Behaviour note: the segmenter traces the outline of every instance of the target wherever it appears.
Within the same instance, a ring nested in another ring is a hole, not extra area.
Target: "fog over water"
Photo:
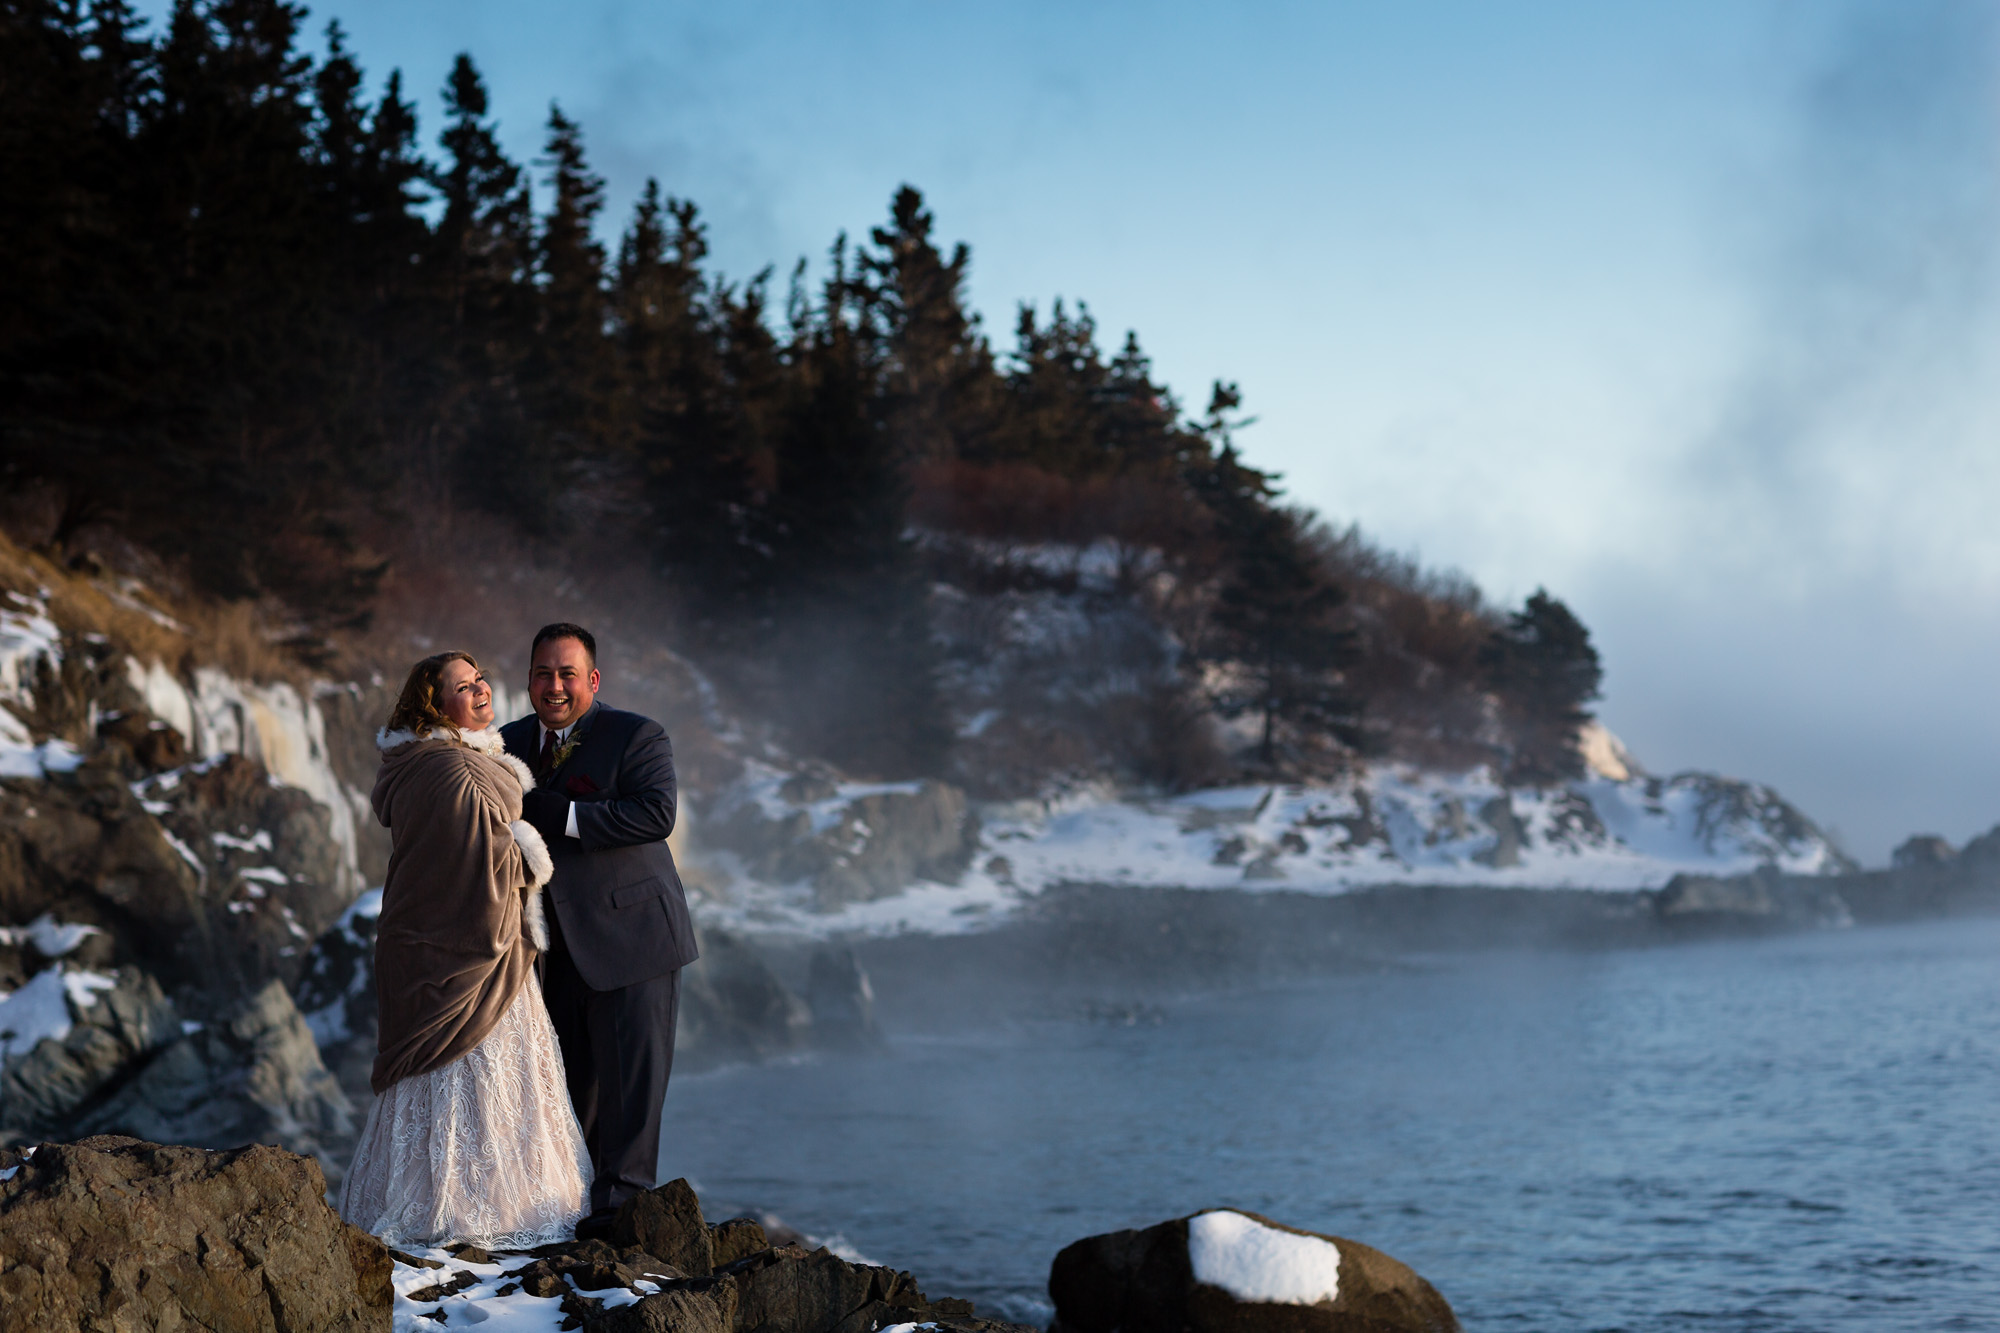
[[[958,976],[880,977],[893,1032],[885,1052],[679,1077],[669,1095],[662,1171],[692,1177],[712,1214],[761,1209],[873,1260],[911,1269],[931,1294],[961,1294],[1022,1319],[1045,1322],[1047,1263],[1070,1239],[1228,1204],[1367,1242],[1408,1262],[1445,1292],[1468,1329],[1936,1330],[2000,1328],[2000,973],[2000,923],[1989,919],[1642,951],[1437,957],[1410,968],[1199,996],[1061,993]]]

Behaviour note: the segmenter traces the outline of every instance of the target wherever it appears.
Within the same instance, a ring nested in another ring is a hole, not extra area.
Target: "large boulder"
[[[682,972],[677,1054],[684,1064],[697,1069],[730,1060],[767,1057],[797,1050],[805,1044],[814,1022],[810,1007],[780,980],[758,949],[748,941],[720,929],[705,929],[701,935],[702,956]]]
[[[807,994],[816,1045],[854,1050],[880,1044],[882,1038],[875,1013],[873,988],[852,947],[827,946],[816,949],[810,961]]]
[[[961,788],[933,780],[844,792],[832,774],[809,769],[790,778],[765,800],[741,799],[705,828],[707,837],[739,857],[745,870],[756,879],[775,884],[810,881],[817,906],[827,910],[893,895],[918,880],[957,881],[978,847],[979,822]]]
[[[360,1333],[391,1328],[391,1256],[377,1241],[342,1221],[324,1201],[325,1183],[315,1162],[271,1146],[216,1152],[106,1136],[0,1156],[0,1302],[7,1326],[59,1333],[88,1329],[197,1329],[316,1333]]]
[[[1746,874],[1731,876],[1677,875],[1654,895],[1655,912],[1664,924],[1692,929],[1755,930],[1806,927],[1842,928],[1853,925],[1853,914],[1831,876],[1787,876],[1768,864]]]
[[[1921,869],[1948,865],[1957,854],[1949,841],[1938,834],[1912,835],[1895,848],[1891,857],[1891,867],[1897,869]]]
[[[1120,1330],[1167,1330],[1191,1333],[1455,1333],[1460,1326],[1446,1301],[1431,1285],[1403,1263],[1358,1242],[1289,1227],[1252,1213],[1215,1208],[1146,1228],[1086,1237],[1061,1250],[1052,1266],[1048,1287],[1057,1312],[1051,1333],[1116,1333]]]
[[[313,1037],[284,987],[274,980],[247,999],[228,1019],[187,1033],[158,1052],[108,1098],[81,1114],[75,1122],[78,1132],[115,1132],[215,1148],[256,1141],[331,1158],[351,1144],[355,1128],[352,1105],[322,1062]]]
[[[613,1241],[635,1247],[664,1261],[685,1276],[707,1276],[713,1268],[714,1253],[710,1230],[703,1217],[696,1193],[685,1179],[678,1179],[635,1196],[623,1204],[614,1223]]]
[[[0,1142],[48,1136],[72,1137],[69,1124],[77,1110],[112,1084],[130,1064],[183,1035],[175,1009],[152,976],[133,966],[107,977],[89,972],[72,973],[58,966],[43,969],[0,1010],[0,1034],[13,1043],[25,1035],[13,1031],[10,1010],[31,1008],[42,991],[40,1020],[56,1029],[0,1066]]]

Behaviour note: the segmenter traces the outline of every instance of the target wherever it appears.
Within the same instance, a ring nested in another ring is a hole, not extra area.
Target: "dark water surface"
[[[1226,1204],[1367,1242],[1407,1262],[1439,1286],[1470,1330],[2000,1330],[2000,920],[1975,920],[1638,951],[1431,958],[1408,970],[1153,1002],[1158,1008],[1008,1001],[958,1032],[904,1019],[885,1052],[679,1077],[669,1095],[663,1173],[690,1175],[712,1210],[758,1209],[916,1275],[929,1293],[971,1296],[988,1312],[1045,1323],[1048,1261],[1070,1239]]]

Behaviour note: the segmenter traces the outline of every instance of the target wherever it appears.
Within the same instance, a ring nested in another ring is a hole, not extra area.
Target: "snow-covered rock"
[[[1448,1303],[1427,1281],[1400,1261],[1359,1242],[1280,1224],[1262,1216],[1233,1209],[1210,1209],[1149,1227],[1087,1237],[1064,1248],[1052,1263],[1048,1288],[1055,1306],[1055,1328],[1065,1333],[1114,1333],[1121,1329],[1179,1329],[1194,1333],[1454,1333],[1460,1327]]]
[[[36,739],[24,719],[35,712],[35,695],[41,676],[59,671],[62,663],[61,633],[48,614],[46,598],[30,599],[16,593],[0,594],[12,605],[0,605],[0,777],[41,777],[51,772],[66,772],[75,769],[82,759],[72,744],[61,738]]]
[[[257,758],[277,781],[304,791],[329,812],[331,833],[340,852],[342,891],[352,894],[362,887],[357,851],[357,821],[368,815],[365,796],[342,779],[331,761],[325,716],[318,701],[285,682],[262,684],[242,681],[214,667],[199,667],[188,685],[156,663],[127,659],[127,678],[154,716],[183,731],[196,758],[209,761],[231,753]]]
[[[1187,1221],[1187,1252],[1195,1282],[1221,1289],[1242,1302],[1306,1305],[1335,1301],[1339,1293],[1340,1249],[1327,1238],[1277,1229],[1254,1217],[1231,1210],[1221,1209],[1195,1215]]]

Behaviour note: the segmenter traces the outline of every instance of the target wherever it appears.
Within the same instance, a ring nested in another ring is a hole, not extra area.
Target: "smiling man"
[[[579,625],[560,623],[541,628],[532,643],[529,693],[534,714],[501,728],[506,749],[532,767],[538,787],[523,798],[523,817],[545,836],[555,868],[547,891],[549,940],[543,979],[544,996],[562,1049],[569,1090],[595,1169],[588,1216],[577,1226],[579,1236],[606,1235],[622,1202],[656,1184],[662,1107],[673,1058],[680,969],[698,956],[678,870],[665,840],[675,826],[677,791],[670,740],[659,722],[599,704],[595,638]]]

